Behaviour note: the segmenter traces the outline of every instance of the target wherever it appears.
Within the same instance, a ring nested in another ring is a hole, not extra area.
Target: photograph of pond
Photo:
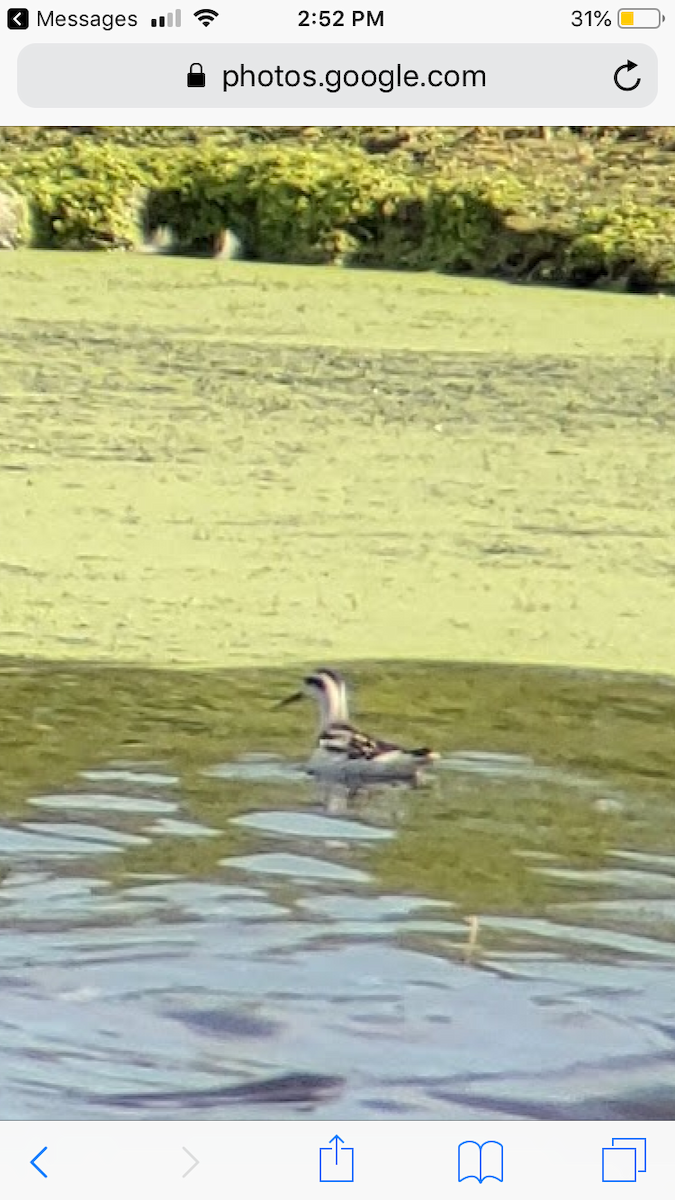
[[[673,1105],[675,913],[675,488],[674,227],[675,129],[664,127],[177,127],[0,127],[0,398],[4,424],[0,462],[0,1117],[12,1120],[308,1120],[669,1119]]]

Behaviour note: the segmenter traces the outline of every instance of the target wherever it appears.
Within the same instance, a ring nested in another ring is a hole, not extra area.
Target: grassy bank
[[[0,257],[0,289],[13,300],[0,325],[0,363],[5,449],[0,491],[4,530],[0,598],[0,652],[46,658],[133,661],[146,664],[232,665],[398,658],[540,662],[674,673],[672,462],[673,389],[671,301],[529,288],[443,278],[123,256],[89,256],[31,252]]]

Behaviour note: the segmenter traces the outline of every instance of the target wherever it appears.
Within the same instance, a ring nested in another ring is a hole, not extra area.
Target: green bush
[[[242,242],[247,256],[267,261],[317,263],[344,261],[357,246],[359,225],[392,186],[386,170],[359,150],[343,149],[320,151],[275,146],[216,152],[211,149],[181,156],[174,167],[172,179],[149,195],[148,222],[151,229],[169,225],[179,247],[189,251],[208,249],[223,228],[232,228]]]
[[[34,214],[35,244],[43,247],[81,249],[132,247],[142,239],[144,174],[130,155],[112,147],[92,145],[85,142],[66,149],[52,149],[15,164],[12,178],[19,183],[22,191],[30,200]]]
[[[155,229],[169,230],[165,243],[180,253],[217,253],[229,228],[237,237],[246,258],[293,263],[339,263],[386,268],[462,272],[590,286],[620,286],[635,290],[675,289],[675,219],[670,208],[672,130],[661,131],[657,150],[642,129],[636,145],[620,127],[601,139],[556,136],[546,142],[527,129],[497,131],[449,129],[217,127],[213,129],[93,127],[78,132],[60,127],[36,129],[7,127],[0,131],[0,246],[29,242],[31,214],[34,245],[91,249],[135,246]]]
[[[245,243],[249,238],[255,257],[270,261],[310,263],[329,263],[348,260],[361,242],[364,223],[396,183],[382,166],[357,149],[308,153],[300,148],[272,149],[248,155],[241,174],[240,208],[244,222],[243,235]]]
[[[348,262],[361,265],[455,271],[493,271],[498,263],[504,222],[522,196],[523,189],[506,175],[493,181],[430,181],[397,170],[351,147],[319,151],[277,146],[258,150],[185,154],[167,186],[153,190],[148,203],[149,228],[169,226],[179,247],[189,251],[209,249],[223,228],[232,228],[242,242],[247,256],[261,260],[301,263]]]
[[[138,245],[142,239],[143,211],[143,194],[138,189],[108,184],[101,184],[89,179],[74,179],[58,188],[37,188],[34,197],[36,212],[36,244],[44,247],[88,250],[120,248],[129,249]]]
[[[675,284],[675,216],[668,210],[629,206],[622,210],[612,211],[592,209],[582,217],[565,257],[564,273],[567,280],[577,286],[589,286],[597,284],[620,284],[634,291],[651,291]]]
[[[178,151],[166,166],[165,177],[159,181],[156,176],[147,198],[145,217],[148,234],[167,228],[171,231],[173,245],[176,251],[185,253],[211,251],[223,229],[231,227],[239,153],[215,150],[210,146],[204,151]]]
[[[562,282],[566,281],[565,262],[574,233],[569,224],[561,220],[542,221],[527,215],[515,214],[507,217],[501,234],[498,266],[495,273],[505,278],[541,282]]]

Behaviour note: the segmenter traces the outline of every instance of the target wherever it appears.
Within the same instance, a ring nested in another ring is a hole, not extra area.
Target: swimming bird
[[[395,743],[376,738],[358,730],[349,721],[347,684],[339,672],[326,668],[315,671],[304,678],[302,688],[279,703],[280,708],[307,697],[314,699],[318,704],[319,720],[318,738],[306,768],[309,774],[348,785],[353,794],[361,784],[369,782],[407,782],[415,785],[419,783],[423,769],[438,759],[439,755],[427,747],[407,749]]]

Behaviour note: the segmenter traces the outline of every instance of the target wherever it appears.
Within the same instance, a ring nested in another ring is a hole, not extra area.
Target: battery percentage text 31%
[[[608,11],[590,10],[583,11],[579,10],[574,10],[572,14],[572,26],[577,27],[587,26],[591,27],[612,26],[612,19]]]

